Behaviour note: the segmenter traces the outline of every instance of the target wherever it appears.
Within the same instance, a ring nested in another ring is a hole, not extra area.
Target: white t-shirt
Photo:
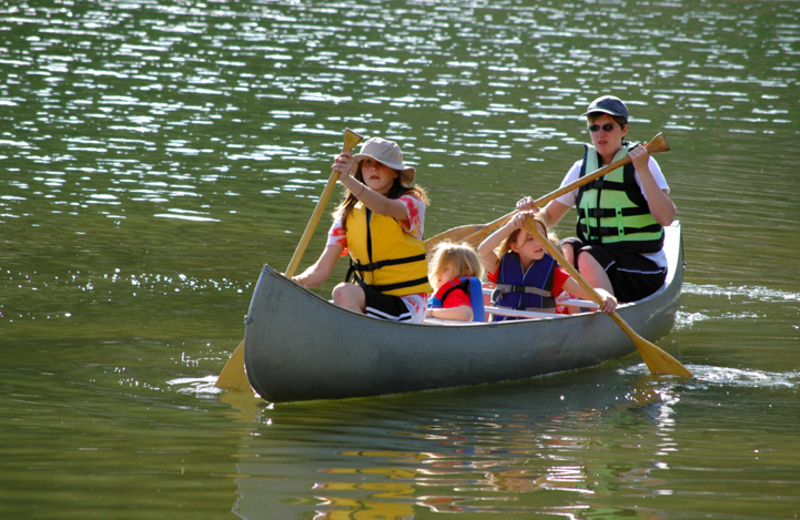
[[[648,166],[658,187],[668,193],[670,189],[656,160],[651,156],[649,160]],[[575,162],[562,181],[561,188],[579,179],[581,167],[583,161],[582,159]],[[574,207],[577,202],[578,189],[575,189],[555,199],[556,201],[569,207]],[[667,258],[663,249],[656,253],[641,254],[645,257],[656,263],[659,267],[667,267]],[[639,186],[642,194],[646,201],[647,197],[644,189],[642,186],[640,177],[637,171],[634,176],[635,180]]]

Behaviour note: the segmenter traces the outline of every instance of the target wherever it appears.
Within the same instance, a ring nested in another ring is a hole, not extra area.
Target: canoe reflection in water
[[[436,408],[429,393],[366,401],[346,401],[333,408],[319,403],[275,407],[261,412],[258,423],[237,456],[239,498],[233,512],[246,519],[277,518],[364,519],[410,519],[427,512],[571,515],[580,516],[604,500],[611,485],[633,496],[655,496],[662,492],[665,484],[649,474],[668,463],[669,451],[679,449],[671,438],[674,427],[672,406],[677,400],[672,388],[674,382],[622,375],[599,371],[593,377],[584,371],[581,385],[570,385],[572,379],[559,376],[545,380],[492,387],[492,392],[467,389],[448,391],[447,401],[459,408],[447,416],[425,407]],[[625,465],[608,453],[613,449],[636,443]],[[410,411],[421,411],[433,421]]]

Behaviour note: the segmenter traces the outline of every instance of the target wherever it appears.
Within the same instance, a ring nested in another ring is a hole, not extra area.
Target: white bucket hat
[[[362,160],[369,157],[393,169],[400,171],[400,181],[408,185],[412,184],[415,177],[415,168],[408,166],[403,163],[403,154],[398,144],[392,141],[376,137],[368,140],[363,144],[360,153],[353,156],[356,170]]]

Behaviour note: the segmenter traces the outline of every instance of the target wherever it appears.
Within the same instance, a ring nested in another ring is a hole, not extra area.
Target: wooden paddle
[[[609,315],[633,341],[648,368],[653,375],[673,375],[681,377],[692,377],[692,373],[673,357],[639,335],[615,312]],[[596,291],[564,257],[562,253],[546,238],[539,231],[534,219],[529,216],[524,222],[524,229],[536,238],[548,252],[591,296],[598,305],[602,305],[603,299]]]
[[[426,251],[429,251],[439,243],[443,241],[458,242],[464,242],[476,247],[493,231],[509,222],[517,214],[516,210],[487,224],[473,225],[466,225],[453,228],[428,239],[425,243]],[[553,200],[598,178],[610,172],[631,162],[631,158],[627,156],[580,178],[538,199],[533,203],[533,207],[541,207]],[[671,150],[665,138],[660,132],[645,146],[650,154],[665,152]]]
[[[333,171],[310,219],[286,271],[284,276],[291,278],[296,270],[318,223],[334,190],[340,172]],[[244,364],[244,342],[242,341],[237,347],[224,367],[214,386],[221,388],[240,392],[253,391],[247,379]],[[347,128],[344,133],[344,144],[341,152],[352,151],[363,138],[363,136]]]

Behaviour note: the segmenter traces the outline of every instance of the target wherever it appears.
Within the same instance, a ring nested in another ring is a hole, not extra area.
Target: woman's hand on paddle
[[[636,146],[629,151],[628,155],[631,159],[635,169],[640,172],[644,171],[648,167],[650,155],[646,148],[647,143],[643,143]]]
[[[533,205],[535,201],[532,197],[526,196],[519,200],[516,204],[516,210],[521,211],[538,210],[538,208],[534,208]]]

